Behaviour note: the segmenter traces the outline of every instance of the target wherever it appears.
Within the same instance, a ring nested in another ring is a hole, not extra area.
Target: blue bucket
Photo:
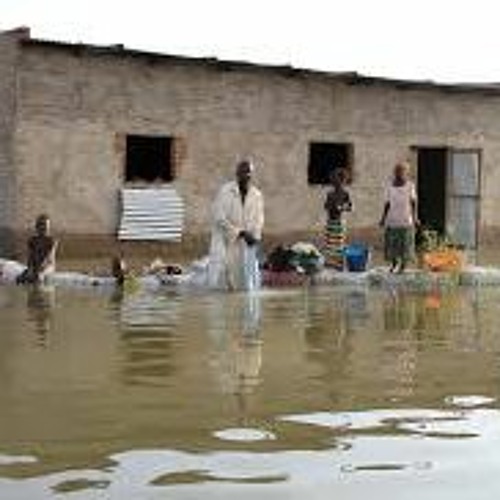
[[[357,243],[346,246],[344,250],[344,256],[346,264],[347,270],[350,272],[362,272],[366,270],[368,263],[370,253],[369,249],[366,245]]]

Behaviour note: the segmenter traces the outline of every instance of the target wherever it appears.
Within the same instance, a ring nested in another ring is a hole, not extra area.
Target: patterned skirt
[[[385,231],[385,259],[388,261],[400,260],[406,264],[414,259],[415,249],[415,232],[413,227],[387,227]]]
[[[325,259],[325,265],[338,270],[344,270],[344,252],[346,237],[346,228],[344,222],[337,220],[329,220],[326,225],[325,230],[323,251]]]

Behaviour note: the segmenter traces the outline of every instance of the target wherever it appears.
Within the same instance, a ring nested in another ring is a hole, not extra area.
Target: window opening
[[[309,147],[308,183],[312,185],[326,185],[331,183],[331,176],[335,169],[340,168],[345,168],[348,173],[348,183],[352,177],[353,144],[344,143],[312,142]]]
[[[171,182],[174,178],[174,171],[172,163],[172,137],[156,136],[127,135],[126,140],[126,154],[125,177],[125,182],[135,182],[139,181],[148,182]]]

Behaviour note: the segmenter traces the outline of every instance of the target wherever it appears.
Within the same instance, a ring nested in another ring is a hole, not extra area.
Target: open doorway
[[[442,236],[446,236],[454,243],[470,249],[477,249],[480,206],[480,172],[481,154],[479,150],[471,150],[450,148],[420,147],[417,150],[417,185],[419,201],[418,208],[419,219],[424,227],[435,230]]]
[[[417,148],[417,188],[419,200],[418,205],[418,213],[419,219],[423,227],[435,230],[441,235],[444,235],[446,231],[446,192],[448,148],[424,148]]]

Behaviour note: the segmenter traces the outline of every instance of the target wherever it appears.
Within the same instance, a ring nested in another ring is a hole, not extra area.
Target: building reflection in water
[[[142,293],[124,294],[119,290],[110,298],[114,309],[118,312],[122,355],[121,363],[123,379],[126,385],[164,386],[176,370],[176,356],[178,339],[177,332],[179,321],[179,302],[178,298],[156,293]]]
[[[470,341],[480,329],[476,315],[472,315],[464,294],[448,292],[441,294],[434,290],[424,295],[400,290],[393,293],[388,290],[359,289],[354,290],[336,289],[327,294],[322,291],[309,290],[304,296],[304,314],[307,319],[304,331],[308,357],[319,369],[314,377],[328,388],[328,396],[331,404],[340,406],[351,403],[353,398],[383,397],[392,400],[407,400],[415,395],[416,388],[422,384],[421,373],[429,367],[418,366],[422,358],[430,359],[429,345],[438,350],[440,345],[451,342],[457,343],[459,333]]]
[[[419,316],[419,304],[422,298],[402,292],[387,294],[383,303],[383,336],[380,340],[382,348],[378,357],[380,365],[380,378],[386,396],[395,400],[410,398],[415,392],[418,355],[418,331],[417,327]]]
[[[304,316],[306,320],[304,331],[304,336],[307,347],[307,357],[317,365],[320,370],[316,376],[328,389],[328,398],[331,404],[340,404],[350,397],[346,384],[341,383],[357,372],[357,363],[363,350],[359,347],[367,341],[365,333],[368,323],[373,320],[367,297],[369,291],[363,288],[355,289],[345,289],[339,288],[327,293],[323,290],[317,290],[310,288],[304,296]]]
[[[402,291],[387,297],[383,305],[383,328],[384,336],[380,356],[380,370],[385,383],[386,394],[397,399],[406,399],[414,395],[416,389],[426,382],[430,383],[435,378],[434,385],[438,386],[436,374],[424,376],[423,374],[432,364],[431,359],[439,365],[443,373],[450,360],[444,357],[440,360],[440,352],[444,349],[452,349],[457,352],[474,346],[474,350],[480,349],[481,324],[474,301],[469,293],[463,291],[434,289],[423,293],[410,293]]]
[[[41,347],[47,347],[53,320],[53,313],[55,305],[55,288],[52,286],[30,285],[26,287],[26,301],[28,316],[28,321],[34,326],[36,337],[36,343]]]

